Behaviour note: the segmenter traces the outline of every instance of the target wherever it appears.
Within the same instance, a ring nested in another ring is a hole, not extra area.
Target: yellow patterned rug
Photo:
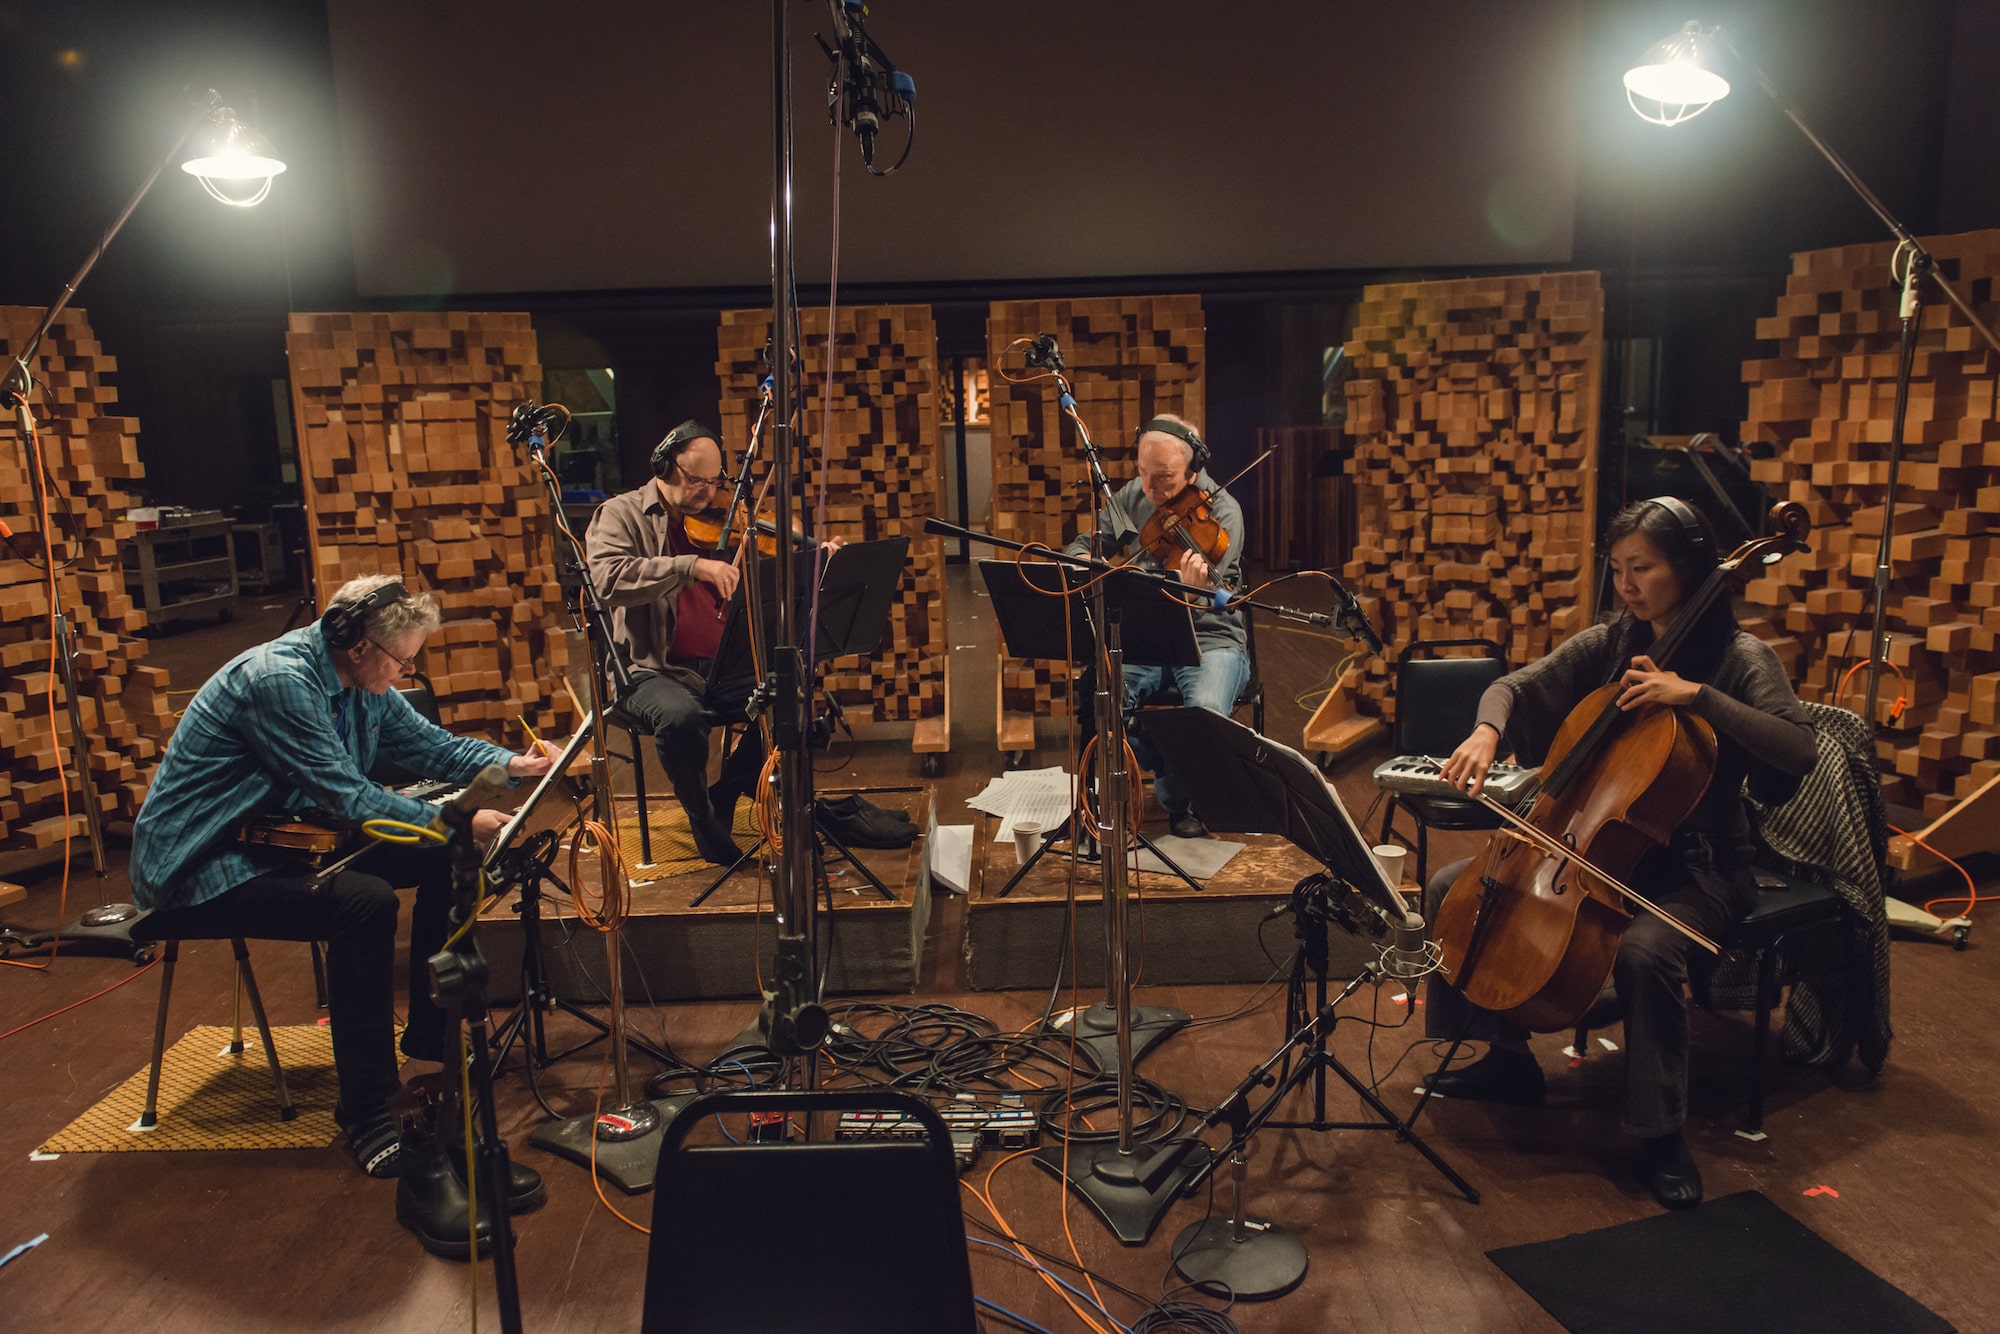
[[[653,865],[642,867],[638,817],[634,806],[621,796],[619,800],[619,844],[628,873],[633,881],[652,881],[712,868],[695,850],[684,809],[672,800],[649,800],[648,809]],[[743,799],[736,804],[733,832],[738,846],[748,852],[758,841],[754,803]]]
[[[245,1051],[234,1055],[225,1052],[232,1032],[225,1026],[197,1026],[168,1049],[164,1056],[156,1126],[149,1130],[134,1129],[143,1111],[149,1067],[144,1067],[46,1143],[39,1150],[46,1153],[194,1150],[320,1148],[331,1144],[339,1133],[332,1116],[337,1096],[329,1027],[319,1024],[273,1027],[273,1038],[298,1115],[289,1122],[280,1119],[275,1085],[255,1027],[245,1029]]]

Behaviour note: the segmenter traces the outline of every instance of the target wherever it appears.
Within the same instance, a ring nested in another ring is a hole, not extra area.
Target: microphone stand
[[[614,924],[604,931],[614,1104],[592,1114],[555,1122],[536,1130],[530,1141],[609,1177],[628,1193],[651,1189],[667,1107],[632,1094],[625,997],[622,979],[622,929]],[[512,443],[524,443],[548,491],[556,537],[568,543],[583,572],[581,583],[586,645],[590,657],[591,739],[590,777],[597,810],[610,834],[613,848],[600,850],[600,856],[612,856],[622,844],[609,767],[603,689],[608,673],[622,697],[631,689],[630,673],[614,647],[609,616],[589,574],[587,555],[562,517],[560,482],[546,455],[549,444],[542,416],[529,405],[518,413],[507,435]],[[536,949],[539,942],[529,941],[525,948]]]
[[[776,854],[772,898],[776,935],[773,970],[759,1009],[758,1029],[768,1049],[782,1058],[815,1053],[829,1035],[830,1021],[818,995],[820,981],[808,931],[815,905],[811,882],[811,836],[812,772],[805,746],[804,671],[797,622],[797,573],[792,525],[792,464],[798,405],[793,376],[796,355],[792,199],[792,103],[789,0],[772,0],[774,181],[772,231],[772,459],[769,479],[775,498],[777,623],[767,661],[781,838]],[[810,1060],[803,1075],[807,1088],[817,1083]]]
[[[747,511],[750,505],[750,473],[773,402],[772,379],[768,376],[760,383],[760,406],[733,482],[731,502],[720,526],[720,533],[713,555],[718,558],[726,557],[734,519],[739,509]],[[753,513],[746,518],[746,540],[755,526],[755,517]]]
[[[1939,271],[1934,258],[1851,167],[1813,129],[1779,91],[1765,70],[1744,57],[1725,28],[1716,32],[1737,60],[1746,66],[1762,91],[1896,238],[1899,252],[1907,256],[1899,308],[1901,333],[1883,519],[1872,588],[1873,609],[1866,691],[1866,718],[1872,731],[1876,724],[1881,670],[1886,658],[1886,606],[1896,519],[1895,497],[1904,446],[1909,390],[1921,317],[1919,293],[1927,276],[1993,351],[2000,354],[2000,337],[1977,315],[1965,297]]]

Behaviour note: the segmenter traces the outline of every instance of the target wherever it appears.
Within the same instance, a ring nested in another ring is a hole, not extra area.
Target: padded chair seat
[[[1791,880],[1781,889],[1759,885],[1755,906],[1731,927],[1723,942],[1727,947],[1757,946],[1799,926],[1811,923],[1840,911],[1842,904],[1838,894],[1830,887],[1807,880]]]

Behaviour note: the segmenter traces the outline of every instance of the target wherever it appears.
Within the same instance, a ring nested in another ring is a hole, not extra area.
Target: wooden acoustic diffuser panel
[[[825,532],[850,541],[908,537],[909,554],[885,636],[877,651],[833,660],[822,678],[822,688],[845,708],[863,709],[877,722],[912,722],[916,753],[949,750],[949,675],[943,540],[924,532],[925,521],[939,513],[942,481],[936,330],[928,305],[839,308],[830,356],[825,308],[801,310],[805,464],[797,469],[795,492],[804,506],[820,503],[819,457],[825,451]],[[723,312],[717,366],[722,388],[720,428],[728,445],[724,468],[734,468],[757,416],[772,318],[768,309]],[[761,482],[770,463],[769,427],[753,476]],[[830,414],[826,400],[829,361],[832,369]]]
[[[554,570],[554,542],[546,492],[524,449],[505,442],[509,414],[540,387],[541,369],[529,316],[518,313],[396,312],[292,314],[287,338],[316,590],[321,608],[347,579],[370,573],[401,574],[411,591],[429,591],[443,610],[444,624],[429,640],[419,667],[433,681],[445,727],[522,748],[517,714],[547,737],[570,731],[574,710],[562,685],[568,616]]]
[[[1357,687],[1391,719],[1394,654],[1417,640],[1484,638],[1502,645],[1514,666],[1536,659],[1590,622],[1603,301],[1597,273],[1575,272],[1367,287],[1345,353],[1355,369],[1345,388],[1359,539],[1344,571],[1388,646],[1388,654],[1367,659]]]
[[[1116,488],[1136,475],[1135,431],[1148,419],[1166,412],[1183,416],[1204,430],[1205,323],[1198,296],[1172,296],[997,302],[990,307],[987,329],[993,476],[991,531],[998,537],[1060,548],[1091,524],[1096,501],[1074,424],[1062,410],[1053,378],[1006,379],[1027,376],[1021,349],[1007,350],[1015,339],[1055,335],[1082,420],[1102,454],[1106,474]],[[1034,719],[1068,714],[1070,673],[1065,662],[1015,659],[1002,653],[998,677],[998,744],[1006,752],[1034,749]]]
[[[59,596],[73,633],[79,709],[90,752],[90,786],[102,815],[135,817],[171,723],[165,670],[145,665],[144,614],[127,594],[120,547],[135,530],[124,515],[136,501],[124,488],[144,482],[137,451],[138,420],[115,415],[116,390],[105,381],[117,363],[101,350],[82,310],[70,308],[49,329],[32,367],[38,387],[31,400],[50,481],[49,502],[56,538]],[[37,515],[26,446],[13,412],[0,415],[0,518],[16,536],[0,550],[0,800],[0,848],[48,847],[85,830],[82,804],[72,791],[68,827],[64,823],[62,773],[73,767],[71,723],[59,668],[52,675],[50,613],[41,516]],[[41,309],[0,306],[0,363],[17,357],[43,317]]]
[[[1888,645],[1876,719],[1886,793],[1893,802],[1923,805],[1928,818],[2000,776],[2000,426],[1995,417],[1997,356],[1928,283],[1912,373],[1887,598]],[[1900,332],[1897,286],[1890,275],[1891,243],[1798,253],[1776,313],[1758,321],[1758,336],[1776,341],[1775,354],[1743,365],[1749,392],[1743,440],[1778,445],[1779,456],[1752,465],[1773,498],[1802,502],[1813,520],[1812,553],[1792,556],[1749,585],[1746,597],[1769,618],[1757,627],[1772,639],[1804,698],[1864,710],[1865,666],[1842,688],[1843,676],[1870,657],[1873,582],[1884,518]],[[2000,313],[1993,296],[2000,277],[2000,230],[1926,240],[1945,273],[1991,325]],[[1898,697],[1908,702],[1899,719],[1889,715]]]

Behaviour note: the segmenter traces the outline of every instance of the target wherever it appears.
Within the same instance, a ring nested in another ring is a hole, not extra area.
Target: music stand
[[[814,671],[837,657],[873,653],[886,633],[910,543],[909,537],[898,537],[845,544],[828,555],[819,571],[818,617],[814,629]],[[722,638],[709,674],[706,698],[713,700],[747,700],[758,681],[742,584],[728,606]],[[816,858],[825,855],[820,845],[827,842],[884,899],[897,902],[897,896],[823,823],[816,801],[812,807]],[[799,602],[796,623],[804,624],[813,612],[815,553],[802,551],[797,559],[800,576],[794,583]],[[690,901],[690,907],[701,905],[764,846],[761,838]],[[777,624],[776,580],[760,580],[764,625]]]
[[[1397,932],[1398,945],[1421,929],[1338,796],[1304,755],[1225,717],[1193,707],[1156,712],[1148,728],[1177,773],[1187,773],[1206,820],[1228,832],[1278,833],[1320,862],[1327,872],[1305,878],[1293,891],[1303,954],[1315,955],[1320,980],[1316,1012],[1303,1025],[1290,1022],[1284,1044],[1199,1122],[1192,1136],[1167,1142],[1146,1159],[1131,1157],[1099,1163],[1101,1214],[1144,1239],[1179,1194],[1197,1185],[1218,1159],[1197,1136],[1206,1129],[1227,1123],[1235,1198],[1231,1217],[1190,1225],[1174,1242],[1175,1267],[1198,1286],[1240,1297],[1272,1296],[1288,1290],[1304,1277],[1305,1250],[1286,1229],[1245,1215],[1243,1185],[1248,1140],[1263,1127],[1390,1131],[1417,1150],[1473,1203],[1480,1195],[1363,1081],[1327,1050],[1326,1037],[1341,1002],[1379,975],[1410,976],[1387,958],[1361,970],[1333,999],[1326,995],[1325,926],[1330,919],[1353,931],[1365,927],[1364,913]],[[1324,1118],[1324,1075],[1329,1070],[1341,1077],[1376,1115],[1365,1122],[1330,1122]],[[1309,1079],[1318,1079],[1318,1114],[1312,1122],[1281,1122],[1271,1119],[1280,1102]],[[1253,1111],[1247,1099],[1267,1083],[1276,1086]]]
[[[566,895],[570,890],[550,869],[556,845],[551,840],[542,848],[514,846],[539,805],[562,782],[569,766],[590,747],[595,715],[586,715],[570,742],[493,841],[481,863],[487,877],[504,895],[507,885],[518,887],[519,897],[515,909],[523,928],[522,989],[517,1008],[493,1031],[493,1065],[499,1069],[516,1041],[524,1043],[524,1059],[536,1068],[544,1068],[610,1035],[610,1024],[556,994],[547,979],[541,937],[543,880],[554,884]],[[559,1009],[596,1030],[595,1034],[552,1056],[548,1052],[543,1016]],[[625,1039],[628,1046],[669,1066],[675,1063],[671,1055],[628,1030]]]
[[[1066,661],[1079,670],[1072,672],[1072,706],[1081,718],[1085,701],[1092,700],[1096,642],[1087,596],[1078,586],[1078,578],[1056,563],[989,559],[977,562],[986,584],[1007,652],[1018,658]],[[1118,600],[1126,663],[1167,668],[1198,665],[1202,657],[1189,608],[1145,575],[1110,576],[1107,593]],[[1089,840],[1075,838],[1079,815],[1074,802],[1070,813],[994,896],[1006,898],[1055,844],[1068,840],[1075,856]],[[1138,842],[1192,889],[1201,892],[1203,887],[1143,833],[1137,833]]]

